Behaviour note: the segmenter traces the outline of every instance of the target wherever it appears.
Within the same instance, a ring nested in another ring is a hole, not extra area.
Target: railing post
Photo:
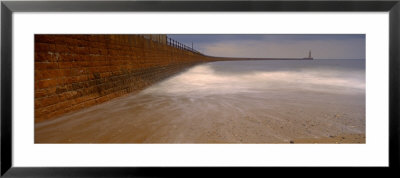
[[[192,46],[188,46],[175,40],[171,38],[168,38],[167,36],[166,40],[168,45],[169,45],[178,49],[187,51],[192,52],[197,54],[201,54],[201,53],[193,48],[193,44],[192,42]]]

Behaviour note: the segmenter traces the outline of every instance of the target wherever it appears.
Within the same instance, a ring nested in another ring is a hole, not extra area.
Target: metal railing
[[[175,40],[171,38],[167,37],[167,45],[183,50],[189,51],[194,53],[201,54],[203,54],[193,48],[186,45]]]

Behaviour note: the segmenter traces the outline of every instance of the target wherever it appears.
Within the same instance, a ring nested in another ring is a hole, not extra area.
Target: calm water
[[[240,142],[251,143],[284,143],[293,139],[326,137],[347,134],[365,134],[365,60],[293,60],[287,61],[277,60],[275,61],[228,61],[207,63],[195,66],[179,74],[148,88],[137,94],[127,96],[74,113],[62,117],[52,121],[36,124],[35,129],[35,136],[36,142],[67,142],[90,143],[110,142],[127,143],[236,143]]]
[[[271,92],[298,91],[317,91],[333,93],[365,93],[365,60],[303,60],[305,61],[295,60],[286,61],[280,60],[272,61],[234,61],[214,62],[201,65],[192,68],[184,73],[145,90],[142,94],[171,95],[185,96],[189,98],[195,98],[213,95],[236,94],[255,94],[266,95]]]

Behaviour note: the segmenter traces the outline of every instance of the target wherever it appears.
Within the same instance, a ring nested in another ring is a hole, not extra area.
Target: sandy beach
[[[311,143],[340,143],[346,144],[353,143],[366,143],[366,139],[365,134],[342,134],[344,135],[335,136],[331,136],[324,138],[310,138],[296,139],[291,142],[292,143],[306,144]]]
[[[320,103],[309,101],[307,105],[296,103],[286,104],[273,101],[276,106],[271,106],[260,107],[249,105],[231,111],[232,106],[239,103],[232,103],[231,98],[221,106],[211,106],[206,102],[217,98],[213,97],[200,100],[187,101],[183,98],[177,99],[179,103],[185,103],[183,108],[175,107],[166,113],[162,111],[171,107],[167,102],[154,104],[155,109],[140,105],[141,101],[157,99],[153,98],[138,98],[133,94],[131,97],[117,99],[100,105],[67,115],[52,121],[37,124],[35,130],[35,143],[42,143],[289,143],[293,141],[297,143],[311,143],[315,142],[326,143],[359,143],[363,139],[354,139],[355,135],[363,135],[365,127],[360,118],[364,116],[354,112],[354,108],[348,108],[352,103],[344,102],[339,105],[326,103],[323,100],[337,101],[333,103],[348,101],[348,97],[328,96],[320,96]],[[181,111],[187,111],[186,107],[193,107],[190,113]],[[130,103],[130,99],[139,103],[136,104]],[[342,140],[342,134],[346,136]]]

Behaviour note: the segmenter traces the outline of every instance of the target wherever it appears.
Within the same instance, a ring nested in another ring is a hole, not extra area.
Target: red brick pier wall
[[[74,111],[107,101],[126,94],[139,91],[153,84],[181,71],[185,68],[201,62],[211,61],[216,59],[188,51],[175,48],[160,42],[156,42],[145,38],[141,35],[35,35],[35,97],[34,101],[35,111],[35,122],[38,122],[55,118],[69,112]]]

